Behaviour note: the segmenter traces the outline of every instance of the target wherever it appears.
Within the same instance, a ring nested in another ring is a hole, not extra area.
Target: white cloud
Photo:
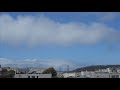
[[[120,36],[120,32],[118,32],[114,29],[105,25],[105,24],[95,22],[91,22],[91,24],[80,23],[72,22],[68,23],[64,23],[56,22],[46,17],[42,16],[17,16],[17,18],[13,18],[13,17],[7,14],[1,14],[0,17],[0,42],[9,44],[16,45],[26,44],[31,46],[34,45],[49,44],[66,45],[70,45],[78,43],[79,44],[93,44],[98,43],[102,41],[113,41],[118,40],[120,39],[119,34]]]

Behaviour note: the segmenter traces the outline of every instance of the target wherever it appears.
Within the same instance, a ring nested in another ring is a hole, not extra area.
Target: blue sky
[[[0,58],[2,58],[2,63],[4,59],[4,58],[8,60],[20,60],[31,59],[29,60],[36,59],[41,60],[41,59],[45,60],[50,59],[59,60],[58,64],[62,60],[79,64],[120,64],[120,36],[119,38],[120,32],[119,26],[120,22],[120,13],[110,12],[4,12],[0,14]]]

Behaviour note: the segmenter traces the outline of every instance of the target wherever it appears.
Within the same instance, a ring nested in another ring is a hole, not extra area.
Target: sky
[[[31,64],[29,63],[35,64],[37,63],[44,64],[55,67],[59,67],[63,65],[70,65],[71,67],[72,68],[79,67],[83,65],[88,65],[109,64],[120,64],[120,13],[118,12],[1,12],[0,15],[0,63],[3,64],[22,64],[20,63]]]

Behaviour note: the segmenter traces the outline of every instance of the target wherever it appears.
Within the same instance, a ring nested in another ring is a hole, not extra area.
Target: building
[[[103,72],[99,73],[100,72],[97,73],[96,73],[90,76],[90,78],[110,78],[110,77],[109,73],[105,73]]]
[[[75,78],[76,77],[76,73],[74,72],[70,72],[66,73],[63,73],[63,77],[66,78]]]
[[[81,71],[80,73],[79,71],[79,76],[84,77],[88,77],[92,75],[94,75],[95,72],[93,71]]]
[[[102,73],[95,73],[95,74],[90,76],[90,78],[120,78],[120,73],[106,73],[100,72]]]
[[[15,74],[14,78],[51,78],[52,76],[52,74]]]
[[[110,76],[110,78],[120,78],[120,73],[111,73]]]

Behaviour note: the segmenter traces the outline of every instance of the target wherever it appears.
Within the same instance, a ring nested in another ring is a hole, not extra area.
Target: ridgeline
[[[75,72],[88,71],[93,71],[101,69],[112,68],[120,68],[120,65],[91,65],[93,66],[89,66],[78,68],[72,71]]]

